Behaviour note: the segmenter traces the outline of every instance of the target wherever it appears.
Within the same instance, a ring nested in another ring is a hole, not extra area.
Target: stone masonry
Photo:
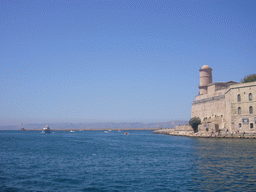
[[[204,65],[200,70],[200,76],[199,95],[197,95],[192,103],[191,117],[198,117],[201,119],[201,123],[198,128],[199,132],[212,133],[228,132],[231,133],[256,133],[256,82],[246,83],[239,83],[231,81],[227,82],[218,82],[212,83],[212,69],[208,65]],[[184,130],[188,131],[192,129],[189,125],[185,129],[182,125],[182,127],[175,127],[176,132],[177,130],[184,131]]]

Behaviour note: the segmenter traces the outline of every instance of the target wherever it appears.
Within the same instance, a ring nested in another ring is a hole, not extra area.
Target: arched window
[[[253,107],[251,105],[249,108],[249,113],[252,114],[253,114]]]
[[[241,100],[241,95],[239,93],[237,96],[237,101],[240,102]]]
[[[249,101],[252,101],[252,93],[249,93]]]
[[[241,114],[241,107],[238,107],[238,114]]]

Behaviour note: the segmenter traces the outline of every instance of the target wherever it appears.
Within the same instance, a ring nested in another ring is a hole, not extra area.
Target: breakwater
[[[197,137],[202,138],[229,138],[246,139],[256,139],[256,133],[252,132],[248,133],[243,132],[243,133],[220,132],[219,133],[203,132],[199,132],[195,133],[192,131],[178,131],[172,128],[170,129],[159,129],[154,131],[153,133],[158,134],[163,134],[177,136]]]

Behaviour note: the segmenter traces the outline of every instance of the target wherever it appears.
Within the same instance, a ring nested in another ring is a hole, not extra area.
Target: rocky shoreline
[[[213,133],[199,132],[195,133],[192,131],[176,131],[176,130],[172,128],[170,129],[159,129],[154,131],[153,133],[158,134],[163,134],[177,136],[197,137],[200,138],[224,138],[249,139],[256,139],[256,133],[252,132],[248,133],[233,133],[227,132]]]

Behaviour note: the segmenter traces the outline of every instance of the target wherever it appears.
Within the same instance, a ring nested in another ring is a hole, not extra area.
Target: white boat
[[[70,130],[70,132],[75,132],[72,130]]]
[[[45,133],[51,133],[52,132],[51,128],[47,125],[45,128],[44,127],[42,132]]]

